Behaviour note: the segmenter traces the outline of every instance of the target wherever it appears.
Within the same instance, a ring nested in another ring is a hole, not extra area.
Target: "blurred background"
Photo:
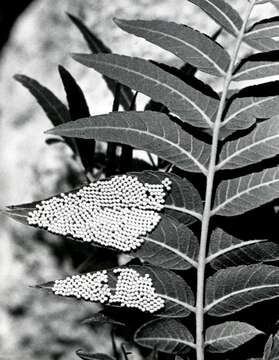
[[[74,76],[84,91],[92,114],[110,112],[112,105],[112,97],[100,75],[74,62],[70,56],[70,52],[89,52],[83,39],[66,14],[71,13],[83,20],[114,52],[164,61],[171,65],[180,65],[179,60],[140,39],[123,32],[112,21],[113,17],[125,18],[166,19],[190,25],[211,35],[218,29],[217,25],[196,7],[184,0],[64,0],[18,0],[1,1],[0,8],[0,195],[0,207],[34,201],[77,186],[81,180],[79,167],[73,160],[69,149],[63,144],[46,145],[44,132],[52,126],[34,99],[12,76],[17,73],[22,73],[36,79],[49,88],[65,102],[63,87],[57,71],[58,64],[65,66]],[[96,305],[55,297],[28,286],[62,277],[75,271],[77,264],[72,260],[80,257],[79,250],[73,243],[0,217],[0,359],[76,359],[75,350],[81,348],[96,352],[111,352],[106,328],[94,329],[79,323],[97,310]],[[279,11],[273,4],[258,7],[254,14],[255,19],[276,15]],[[230,2],[241,12],[247,0],[235,0]],[[229,47],[233,38],[221,34],[219,41]],[[140,97],[140,103],[144,105],[145,97]]]

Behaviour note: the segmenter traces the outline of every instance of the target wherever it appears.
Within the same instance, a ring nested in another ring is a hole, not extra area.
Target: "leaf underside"
[[[135,342],[145,347],[155,349],[167,353],[175,354],[180,353],[187,353],[193,345],[194,341],[193,337],[187,328],[179,322],[175,320],[171,319],[163,320],[154,320],[147,323],[140,327],[136,332],[134,336]]]
[[[266,83],[248,87],[241,90],[229,99],[229,107],[226,112],[222,125],[227,129],[236,130],[246,129],[255,123],[257,119],[266,119],[279,114],[279,81],[274,81]]]
[[[190,229],[186,226],[168,217],[164,216],[154,231],[144,237],[144,243],[138,250],[131,254],[133,256],[138,257],[147,262],[155,266],[160,266],[164,268],[179,270],[186,270],[196,264],[199,247],[198,241]]]
[[[94,69],[99,72],[148,96],[154,100],[164,104],[172,112],[181,118],[181,120],[197,127],[207,128],[211,126],[218,107],[218,100],[204,94],[173,75],[163,70],[159,67],[146,60],[122,55],[112,54],[99,54],[95,55],[81,54],[74,54],[73,58],[84,65]]]
[[[263,333],[254,327],[244,322],[232,321],[227,322],[209,327],[206,331],[205,340],[205,345],[208,351],[214,353],[224,353],[232,350],[249,341],[257,335]]]
[[[128,112],[113,112],[109,114],[86,118],[67,123],[67,125],[59,126],[47,132],[49,133],[69,137],[88,139],[93,139],[101,141],[116,142],[129,145],[153,153],[163,159],[170,161],[179,168],[193,172],[206,171],[205,167],[208,163],[210,147],[187,133],[178,125],[170,120],[167,115],[160,113],[148,111],[142,112],[130,111]]]
[[[266,52],[264,53],[256,54],[249,56],[241,61],[234,74],[233,79],[235,81],[251,80],[260,79],[271,76],[277,76],[279,71],[279,66],[278,62],[279,58],[279,50],[274,51]]]
[[[132,265],[124,268],[134,269],[143,276],[148,273],[151,278],[157,294],[165,301],[164,308],[156,313],[156,316],[170,318],[180,318],[187,317],[191,312],[194,305],[194,295],[191,289],[183,279],[178,275],[171,271],[157,267],[145,266]],[[117,278],[113,272],[113,269],[109,269],[108,272],[110,287],[115,288]],[[49,282],[38,285],[37,287],[48,290],[52,289],[54,282]],[[86,284],[82,285],[86,288]]]
[[[205,12],[217,23],[222,26],[225,30],[234,35],[238,33],[241,27],[243,22],[240,16],[236,10],[230,6],[228,2],[224,1],[216,0],[188,0],[196,5]]]
[[[226,51],[217,43],[205,35],[187,26],[170,22],[155,20],[151,21],[139,20],[129,20],[116,19],[114,20],[119,27],[128,32],[141,37],[154,44],[171,52],[186,62],[194,66],[204,72],[217,76],[223,75],[227,71],[230,61],[230,57]]]
[[[278,197],[279,193],[279,171],[278,167],[266,169],[260,172],[254,173],[241,177],[229,180],[222,181],[218,187],[216,192],[214,208],[211,214],[225,216],[232,216],[239,215],[272,201]]]
[[[197,190],[190,181],[185,178],[180,177],[172,173],[168,173],[167,176],[172,181],[171,190],[165,200],[165,214],[177,220],[182,223],[187,224],[191,224],[193,221],[192,211],[193,212],[201,215],[203,210],[203,205],[201,197]],[[164,178],[166,177],[166,173],[157,171],[144,171],[142,172],[132,172],[129,174],[136,176],[142,183],[147,182],[152,184],[156,184],[161,183]]]
[[[226,143],[222,149],[220,156],[218,167],[220,169],[233,169],[247,166],[275,156],[279,154],[279,115],[256,125],[255,129],[247,135],[236,140]]]
[[[251,264],[259,262],[268,262],[277,261],[279,258],[279,246],[277,243],[261,239],[249,240],[243,241],[225,232],[221,229],[216,229],[212,234],[210,239],[209,250],[207,259],[211,266],[215,269],[227,268],[227,267],[247,264]]]
[[[207,279],[206,288],[206,305],[205,310],[209,315],[219,317],[229,315],[251,306],[259,302],[275,298],[279,296],[279,269],[275,266],[258,264],[256,265],[252,265],[232,267],[222,270],[217,271],[215,274]]]
[[[278,50],[279,44],[278,40],[272,38],[278,37],[279,33],[279,17],[273,17],[271,18],[262,20],[254,24],[245,35],[243,39],[245,41],[251,46],[256,49],[262,51],[267,51]]]
[[[164,213],[172,218],[173,218],[184,224],[192,224],[195,220],[193,213],[201,216],[202,210],[202,201],[198,192],[188,180],[171,173],[167,174],[172,182],[172,187],[165,200],[165,208]],[[2,212],[13,219],[26,225],[30,225],[27,220],[29,212],[35,211],[36,205],[40,205],[40,201],[30,203],[12,206],[8,207]],[[129,174],[137,177],[142,183],[148,182],[152,184],[160,184],[166,176],[166,173],[157,171],[144,171],[142,172],[134,172]],[[74,193],[80,189],[76,189],[65,194]],[[43,200],[49,200],[49,198]]]

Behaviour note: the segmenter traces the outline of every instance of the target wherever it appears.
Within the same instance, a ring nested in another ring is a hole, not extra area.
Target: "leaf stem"
[[[227,95],[232,79],[234,68],[242,41],[250,15],[256,0],[251,0],[248,5],[243,22],[243,24],[238,34],[234,50],[232,55],[230,64],[224,82],[222,95],[214,124],[213,131],[210,160],[208,170],[206,188],[205,202],[202,221],[202,225],[200,241],[200,247],[198,260],[197,283],[196,316],[196,360],[204,360],[204,298],[205,276],[206,256],[208,233],[211,214],[211,210],[212,196],[216,166],[219,135],[223,113],[225,107]]]

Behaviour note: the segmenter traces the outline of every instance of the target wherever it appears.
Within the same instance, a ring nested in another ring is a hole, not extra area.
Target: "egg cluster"
[[[171,189],[171,182],[169,178],[164,178],[160,184],[141,183],[135,176],[122,175],[116,176],[108,180],[100,180],[82,188],[75,192],[60,195],[40,202],[33,211],[29,212],[27,220],[30,225],[36,225],[57,234],[64,235],[68,235],[87,242],[95,242],[101,245],[111,247],[123,251],[130,251],[139,247],[144,241],[143,236],[152,231],[157,225],[161,218],[159,211],[163,209],[165,200],[166,192]]]
[[[142,276],[134,269],[125,268],[123,269],[114,269],[114,273],[118,274],[118,278],[116,286],[115,292],[110,298],[109,303],[118,303],[122,306],[133,308],[137,308],[142,311],[147,311],[152,313],[164,307],[164,300],[157,295],[153,286],[152,280],[149,274]]]
[[[81,298],[87,300],[121,306],[122,307],[136,308],[140,310],[152,313],[164,307],[164,301],[156,292],[151,278],[148,273],[143,276],[141,276],[136,270],[128,268],[118,268],[113,270],[114,274],[116,277],[116,285],[111,289],[108,283],[108,274],[106,270],[68,277],[63,280],[55,280],[52,290],[56,295],[69,296],[73,296],[79,299]]]
[[[82,298],[86,300],[103,303],[109,300],[110,294],[110,289],[108,285],[108,280],[107,271],[105,270],[94,273],[91,273],[79,275],[69,276],[62,280],[56,280],[53,285],[52,290],[56,295],[69,296],[73,296],[79,299]]]

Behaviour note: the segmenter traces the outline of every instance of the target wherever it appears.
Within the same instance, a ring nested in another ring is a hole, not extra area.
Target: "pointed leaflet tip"
[[[54,283],[55,282],[52,281],[44,283],[31,286],[29,287],[40,289],[42,289],[51,290],[51,292],[54,285]]]
[[[48,134],[47,135],[51,134],[52,135],[56,135],[56,133],[57,127],[53,128],[52,128],[48,130],[44,131],[44,134]]]

